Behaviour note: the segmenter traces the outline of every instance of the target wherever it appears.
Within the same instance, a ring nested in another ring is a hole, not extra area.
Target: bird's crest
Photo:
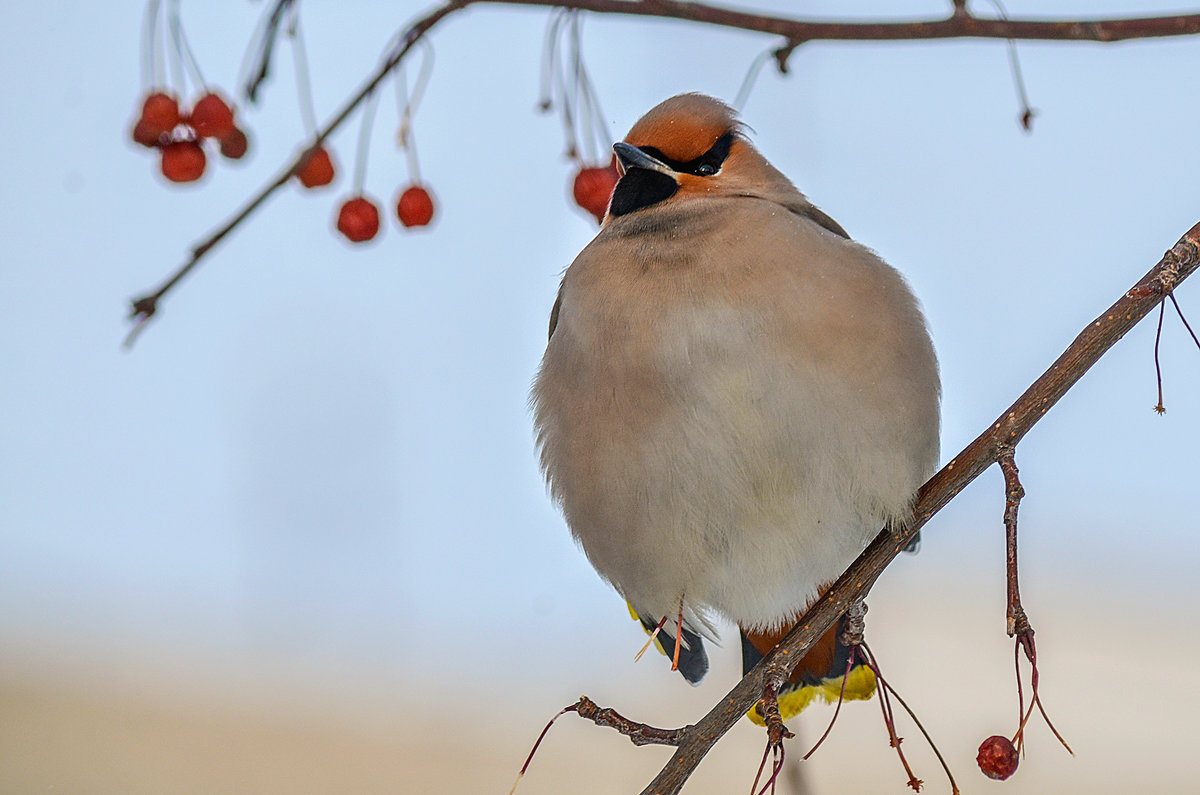
[[[699,93],[689,93],[667,99],[647,112],[633,127],[626,138],[626,142],[638,147],[652,147],[673,161],[687,162],[704,155],[721,136],[729,132],[739,133],[742,126],[737,119],[734,109],[717,99]]]

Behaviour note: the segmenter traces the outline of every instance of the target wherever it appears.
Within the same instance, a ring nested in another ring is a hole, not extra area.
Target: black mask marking
[[[630,169],[618,182],[611,200],[609,215],[616,217],[662,202],[675,194],[679,187],[677,182],[666,174],[635,167]],[[701,176],[709,176],[719,172],[730,151],[735,136],[734,132],[727,132],[719,138],[706,153],[690,161],[685,162],[668,158],[657,148],[648,146],[639,148],[645,153],[665,164],[678,173],[685,173]]]
[[[679,186],[673,178],[665,174],[640,168],[632,168],[619,180],[614,191],[609,208],[609,214],[614,217],[623,215],[668,199],[677,191]]]
[[[679,173],[686,173],[699,176],[709,176],[720,171],[721,167],[728,156],[735,137],[733,132],[727,132],[720,137],[706,153],[690,161],[679,161],[666,157],[661,151],[654,147],[641,147],[642,151],[667,165]],[[701,166],[706,166],[711,170],[701,174]]]

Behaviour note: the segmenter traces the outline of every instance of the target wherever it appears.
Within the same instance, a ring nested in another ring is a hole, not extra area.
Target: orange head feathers
[[[788,207],[807,203],[787,178],[771,166],[747,139],[733,109],[719,100],[700,94],[693,93],[672,97],[647,112],[614,148],[623,175],[614,192],[609,211],[609,220],[646,208],[702,197],[733,196],[752,196],[767,199]]]
[[[734,109],[720,101],[702,94],[692,93],[675,96],[664,101],[646,113],[633,127],[624,142],[639,148],[652,147],[669,159],[679,162],[692,161],[704,155],[725,134],[739,134],[742,125],[737,119]]]

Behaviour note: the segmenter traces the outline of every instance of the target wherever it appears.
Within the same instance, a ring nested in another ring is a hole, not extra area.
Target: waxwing
[[[566,270],[550,319],[550,339],[530,396],[541,463],[552,496],[594,568],[627,600],[631,612],[689,682],[697,683],[709,667],[702,638],[713,638],[718,617],[737,623],[746,667],[757,663],[883,527],[907,520],[916,490],[935,469],[938,457],[940,384],[934,351],[920,307],[902,276],[815,206],[753,147],[730,106],[707,96],[685,93],[651,109],[614,148],[622,172],[600,232]],[[856,665],[842,688],[848,657],[836,625],[800,662],[779,699],[785,720],[817,696],[869,698],[876,684],[868,668]]]

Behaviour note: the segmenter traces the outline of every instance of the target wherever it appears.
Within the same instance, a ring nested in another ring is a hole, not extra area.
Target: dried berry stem
[[[756,82],[762,68],[769,59],[775,56],[777,48],[772,47],[762,52],[753,59],[741,83],[732,103],[733,107],[739,110],[743,109]]]
[[[167,19],[178,61],[182,64],[182,68],[189,72],[198,92],[207,92],[207,84],[203,77],[198,63],[188,41],[182,25],[179,7],[179,0],[171,0],[168,6]],[[180,90],[183,91],[183,81],[181,76],[179,83]]]
[[[317,129],[315,107],[311,84],[308,60],[298,7],[293,4],[286,31],[291,43],[299,107],[306,138],[315,136]]]
[[[259,90],[268,76],[275,45],[286,13],[294,4],[294,0],[275,0],[274,4],[264,13],[256,27],[239,73],[238,82],[249,102],[256,104]]]
[[[948,764],[930,735],[914,712],[900,695],[889,683],[885,683],[887,691],[902,707],[910,717],[929,745],[939,762],[950,783],[952,795],[959,795],[960,791],[950,769]]]
[[[1156,330],[1153,354],[1155,368],[1157,388],[1157,403],[1152,409],[1161,416],[1166,410],[1164,403],[1162,371],[1160,357],[1160,347],[1165,311],[1165,301],[1159,303],[1159,313]]]
[[[1172,303],[1180,319],[1196,345],[1200,349],[1200,338],[1192,328],[1182,311],[1173,293],[1169,292],[1167,296]]]
[[[818,749],[830,735],[839,715],[844,702],[845,692],[847,681],[853,668],[858,649],[851,648],[843,675],[838,698],[834,712],[823,733],[809,750],[801,757],[802,761],[808,760]]]
[[[1032,132],[1032,122],[1036,113],[1030,105],[1020,64],[1015,39],[1009,38],[1006,43],[1009,57],[1010,68],[1021,108],[1021,114],[1018,118],[1025,132]],[[1007,11],[1000,0],[990,0],[996,8],[1002,21],[1008,21]],[[956,6],[956,11],[966,12],[965,3],[961,6]]]
[[[143,90],[148,93],[152,89],[162,86],[165,79],[165,69],[161,47],[158,21],[161,4],[159,0],[150,0],[145,7],[141,45],[141,73]]]
[[[765,747],[763,755],[751,788],[751,795],[765,795],[769,791],[774,795],[775,785],[782,770],[785,758],[782,744],[774,745],[768,742]],[[769,756],[772,761],[772,772],[761,789],[757,787]]]
[[[398,144],[405,152],[410,182],[417,185],[422,184],[415,138],[412,128],[412,119],[420,103],[432,73],[434,55],[433,50],[427,39],[421,39],[423,47],[422,62],[411,92],[408,91],[406,70],[401,66],[395,80],[396,96],[400,118],[397,135]]]
[[[550,719],[537,738],[526,759],[519,771],[516,779],[510,791],[509,795],[513,795],[523,777],[527,771],[533,759],[543,740],[557,719],[568,712],[577,710],[578,704],[574,704],[563,708]]]
[[[1027,633],[1017,635],[1015,640],[1014,655],[1017,679],[1020,718],[1018,728],[1012,739],[1018,751],[1023,751],[1025,728],[1036,706],[1053,735],[1068,752],[1073,755],[1073,751],[1049,718],[1040,697],[1039,690],[1040,679],[1037,662],[1037,652],[1032,630]],[[1019,652],[1022,648],[1031,667],[1030,679],[1031,702],[1027,711],[1023,704],[1023,693],[1020,673]]]

